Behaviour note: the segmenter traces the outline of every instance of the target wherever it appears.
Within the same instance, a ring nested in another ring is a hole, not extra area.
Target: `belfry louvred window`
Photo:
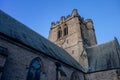
[[[68,28],[67,25],[64,29],[64,36],[68,35]]]
[[[64,28],[62,30],[61,27],[59,27],[57,33],[57,37],[58,39],[64,36],[68,35],[68,29],[67,25],[64,25]]]
[[[58,29],[57,38],[60,39],[58,38],[62,37],[62,32],[61,28]]]

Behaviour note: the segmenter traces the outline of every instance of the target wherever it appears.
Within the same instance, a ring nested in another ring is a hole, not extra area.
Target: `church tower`
[[[93,23],[91,19],[84,20],[82,17],[80,17],[76,9],[75,8],[72,12],[72,14],[66,17],[62,16],[60,21],[55,23],[53,22],[52,21],[51,26],[49,34],[49,40],[58,45],[58,46],[63,48],[64,49],[77,61],[85,68],[87,68],[88,67],[87,54],[85,50],[85,46],[86,47],[90,46],[95,45],[97,44],[95,35]]]

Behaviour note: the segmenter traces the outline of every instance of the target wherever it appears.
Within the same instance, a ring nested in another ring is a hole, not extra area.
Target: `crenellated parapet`
[[[61,17],[60,21],[54,22],[51,23],[51,29],[56,27],[62,24],[63,24],[68,21],[75,17],[77,17],[81,18],[78,13],[77,9],[74,9],[71,14],[72,15],[65,16],[67,17],[63,16]]]
[[[74,17],[79,16],[77,9],[75,9],[72,11],[72,15],[70,16]]]
[[[86,23],[91,22],[93,25],[93,20],[91,19],[86,19],[85,21]]]

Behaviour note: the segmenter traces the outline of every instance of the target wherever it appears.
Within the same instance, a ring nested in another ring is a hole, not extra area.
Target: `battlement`
[[[91,19],[86,19],[85,22],[88,23],[89,23],[89,22],[93,24],[93,20]]]
[[[72,15],[65,16],[67,17],[63,16],[61,17],[60,21],[54,22],[51,23],[51,28],[55,28],[56,26],[60,25],[69,20],[75,17],[80,17],[81,18],[78,13],[77,9],[74,9],[71,14]]]

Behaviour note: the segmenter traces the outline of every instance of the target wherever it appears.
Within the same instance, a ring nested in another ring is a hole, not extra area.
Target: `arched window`
[[[65,24],[64,32],[64,36],[68,35],[68,28]]]
[[[55,63],[56,67],[56,80],[63,80],[61,79],[67,77],[66,73],[63,71],[60,63],[57,62]]]
[[[41,62],[40,58],[34,58],[36,59],[32,60],[31,64],[30,64],[27,77],[27,80],[40,80],[41,68]]]
[[[61,36],[62,38],[62,32],[61,28],[58,28],[58,34],[57,32],[58,38],[58,40]]]

